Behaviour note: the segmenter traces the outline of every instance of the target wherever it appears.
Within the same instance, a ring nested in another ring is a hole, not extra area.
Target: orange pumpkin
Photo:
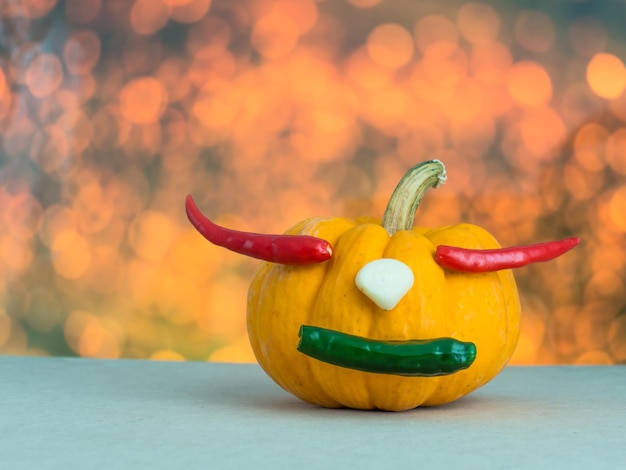
[[[429,161],[414,167],[402,180],[393,194],[382,222],[367,218],[354,220],[316,217],[301,222],[286,232],[293,235],[307,235],[328,241],[335,248],[329,261],[304,266],[262,262],[253,277],[248,294],[247,322],[250,341],[258,362],[270,377],[286,390],[308,402],[326,407],[347,407],[360,409],[407,410],[422,405],[440,405],[457,399],[485,384],[501,371],[513,353],[518,338],[520,323],[520,304],[514,278],[510,270],[476,274],[448,271],[435,262],[435,251],[438,244],[483,249],[499,248],[497,241],[485,230],[475,225],[463,224],[433,229],[412,226],[416,209],[424,191],[445,181],[445,168],[440,161]],[[411,376],[357,370],[320,360],[298,351],[302,325],[309,325],[370,340],[375,345],[420,339],[449,338],[474,343],[477,352],[472,364],[465,369],[431,376]],[[364,267],[380,259],[397,260],[410,269],[414,281],[391,308],[378,306],[376,295],[358,286],[355,280]]]

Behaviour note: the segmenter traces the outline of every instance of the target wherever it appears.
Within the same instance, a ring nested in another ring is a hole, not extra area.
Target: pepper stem
[[[444,164],[438,160],[430,160],[418,164],[410,169],[402,178],[393,192],[388,203],[382,219],[382,225],[390,236],[399,231],[412,229],[416,211],[426,191],[432,187],[435,188],[445,183],[447,177]]]

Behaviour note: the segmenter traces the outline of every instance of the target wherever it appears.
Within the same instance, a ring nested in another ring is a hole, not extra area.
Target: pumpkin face
[[[187,213],[191,222],[210,242],[262,260],[252,280],[248,293],[247,322],[250,343],[260,365],[280,386],[305,401],[325,407],[343,407],[400,411],[423,405],[440,405],[458,399],[490,381],[506,364],[516,347],[520,324],[520,303],[511,268],[551,259],[578,245],[578,238],[502,250],[492,235],[480,227],[464,224],[434,229],[412,227],[416,210],[427,189],[445,182],[445,167],[435,160],[416,165],[404,176],[393,193],[381,222],[373,219],[313,218],[303,221],[282,235],[247,234],[219,227],[203,216],[188,195]]]
[[[499,248],[498,244],[488,232],[476,226],[466,224],[436,229],[417,228],[399,231],[390,236],[380,224],[372,221],[352,221],[340,218],[312,218],[294,227],[287,233],[313,236],[329,241],[334,247],[333,258],[323,263],[304,266],[291,266],[265,262],[261,263],[250,285],[247,316],[249,338],[259,364],[282,387],[305,401],[326,407],[346,407],[362,409],[404,410],[423,405],[436,405],[450,402],[482,386],[500,371],[513,353],[519,333],[520,306],[515,282],[511,270],[477,274],[459,273],[443,269],[434,260],[436,245],[449,245],[482,249]],[[447,337],[474,342],[477,352],[476,359],[469,368],[450,375],[431,377],[409,377],[352,370],[317,360],[298,351],[298,333],[301,325],[313,325],[374,340],[393,341]],[[398,259],[412,270],[414,284],[393,309],[387,311],[379,307],[356,286],[355,277],[367,263],[382,258]]]

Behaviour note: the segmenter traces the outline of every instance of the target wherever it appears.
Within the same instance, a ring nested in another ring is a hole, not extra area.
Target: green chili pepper
[[[452,338],[439,338],[427,340],[385,341],[373,340],[313,326],[302,325],[299,333],[300,341],[297,347],[299,351],[318,360],[343,367],[368,372],[406,376],[434,376],[447,375],[468,368],[476,358],[476,346],[472,343],[459,341]]]

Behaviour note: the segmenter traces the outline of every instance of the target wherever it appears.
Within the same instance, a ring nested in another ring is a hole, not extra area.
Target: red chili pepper
[[[332,248],[329,242],[319,238],[303,235],[269,235],[232,230],[216,225],[200,212],[192,197],[188,195],[185,202],[186,213],[193,226],[209,241],[214,244],[244,255],[271,262],[293,265],[299,265],[317,263],[328,260],[332,255]]]
[[[562,240],[517,247],[484,250],[468,249],[443,245],[437,247],[435,258],[437,263],[444,267],[458,271],[474,273],[491,272],[506,269],[522,267],[530,263],[548,261],[553,259],[572,249],[580,243],[578,236]]]

